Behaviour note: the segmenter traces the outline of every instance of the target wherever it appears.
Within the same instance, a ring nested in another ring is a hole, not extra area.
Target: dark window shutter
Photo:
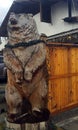
[[[40,9],[41,21],[44,22],[51,23],[51,5],[49,1],[47,0],[40,0]]]

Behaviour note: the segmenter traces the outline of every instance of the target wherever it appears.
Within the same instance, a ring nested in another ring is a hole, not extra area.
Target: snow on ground
[[[0,52],[3,48],[4,50],[4,48],[7,43],[7,39],[5,38],[1,38],[0,50]]]

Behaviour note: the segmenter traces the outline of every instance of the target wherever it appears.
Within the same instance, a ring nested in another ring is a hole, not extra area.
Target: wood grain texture
[[[48,96],[49,98],[48,103],[48,107],[51,113],[55,113],[60,112],[64,110],[68,110],[66,109],[76,106],[78,103],[78,47],[77,49],[74,45],[74,47],[70,45],[71,46],[50,46],[52,45],[48,46],[48,63],[49,73],[50,71],[49,76],[49,89]],[[56,44],[58,44],[57,42]]]

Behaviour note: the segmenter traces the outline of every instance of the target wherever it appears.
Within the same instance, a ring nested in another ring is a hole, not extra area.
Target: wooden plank
[[[72,73],[64,74],[54,75],[50,75],[50,78],[49,79],[51,80],[64,78],[69,78],[75,76],[75,77],[78,76],[78,72],[76,73]]]

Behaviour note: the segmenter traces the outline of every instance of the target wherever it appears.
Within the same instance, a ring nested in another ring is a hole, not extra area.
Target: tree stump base
[[[11,123],[7,121],[6,122],[6,130],[48,130],[47,127],[47,122],[42,122],[36,123],[32,123],[18,124]]]

